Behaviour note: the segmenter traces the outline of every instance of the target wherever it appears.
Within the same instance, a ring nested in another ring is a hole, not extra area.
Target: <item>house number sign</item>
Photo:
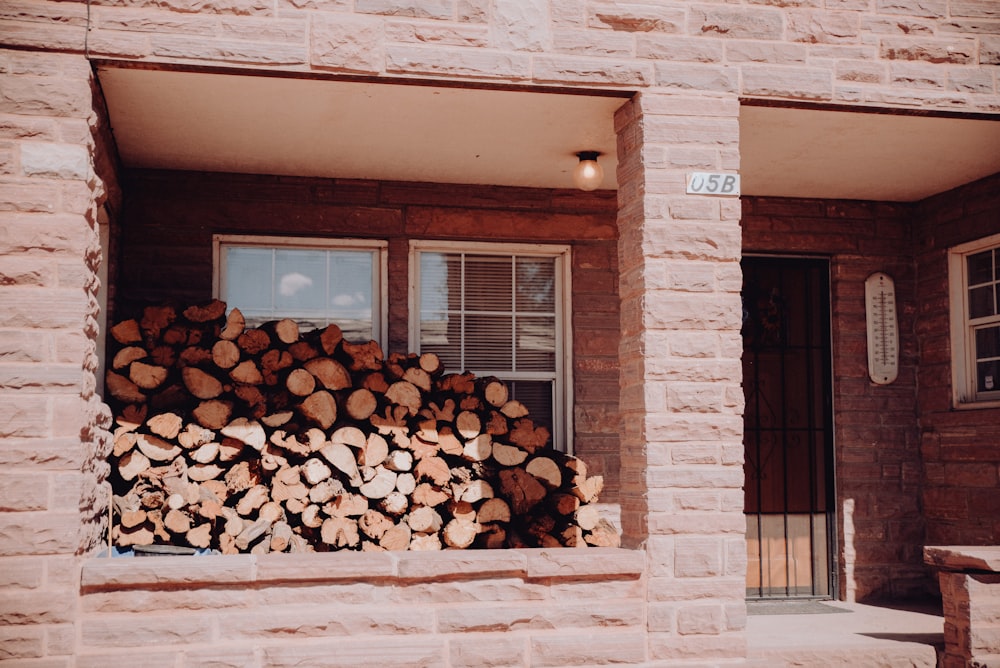
[[[868,370],[871,381],[881,385],[892,383],[896,379],[898,372],[899,346],[899,337],[894,284],[893,279],[884,273],[876,272],[868,277],[865,282],[868,365]]]
[[[740,196],[740,175],[736,174],[701,172],[695,172],[687,174],[687,194],[727,196]]]

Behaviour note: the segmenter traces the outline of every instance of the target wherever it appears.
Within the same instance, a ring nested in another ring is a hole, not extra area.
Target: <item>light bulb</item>
[[[573,180],[576,187],[584,191],[591,191],[597,189],[603,181],[604,173],[602,166],[597,161],[597,157],[601,154],[593,151],[584,151],[576,154],[580,160],[573,173]]]

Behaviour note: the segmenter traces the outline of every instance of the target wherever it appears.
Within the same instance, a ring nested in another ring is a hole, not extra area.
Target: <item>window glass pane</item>
[[[501,316],[482,315],[467,313],[465,317],[465,366],[471,370],[511,370],[513,365],[512,352],[512,317],[507,315]]]
[[[521,402],[529,411],[529,417],[536,426],[544,426],[552,430],[553,400],[553,383],[549,381],[520,381],[508,381],[511,393],[511,398]]]
[[[465,310],[476,311],[510,312],[512,308],[512,282],[513,262],[510,256],[505,257],[465,255]]]
[[[450,316],[443,312],[424,314],[420,327],[420,352],[429,352],[437,354],[444,368],[450,371],[463,370],[461,336],[461,316]]]
[[[1000,357],[1000,326],[996,326],[977,329],[975,333],[976,343],[976,351],[975,355],[977,360],[981,360],[996,357]]]
[[[293,313],[323,313],[326,296],[326,252],[322,251],[277,249],[275,253],[275,306],[278,312]]]
[[[454,300],[453,307],[449,287],[451,282],[452,268],[445,254],[425,252],[420,254],[420,298],[421,318],[433,317],[437,318],[447,309],[452,308],[456,310],[460,308],[460,294],[457,290],[460,286],[460,273],[457,264],[454,272],[456,289],[455,294],[458,298]]]
[[[555,258],[527,258],[521,257],[516,260],[517,277],[516,308],[520,313],[525,311],[553,313],[555,309]]]
[[[969,303],[970,317],[974,319],[989,316],[994,314],[996,304],[992,285],[988,285],[983,287],[975,288],[969,290]]]
[[[368,340],[372,338],[374,298],[373,291],[373,269],[374,259],[372,254],[353,251],[329,251],[328,256],[328,271],[327,304],[328,320],[334,322],[340,326],[349,341]]]
[[[555,350],[556,346],[555,327],[555,318],[551,316],[541,317],[535,317],[519,316],[517,320],[516,359],[516,371],[540,371],[551,370],[555,368]]]
[[[971,254],[967,259],[967,266],[969,285],[975,285],[990,282],[995,276],[992,264],[993,256],[993,250]]]
[[[991,392],[1000,389],[1000,360],[990,360],[992,361],[978,362],[976,366],[977,372],[977,392]]]
[[[226,260],[226,274],[221,297],[232,308],[239,308],[246,316],[248,326],[258,326],[266,321],[291,318],[297,321],[301,330],[306,331],[335,323],[342,328],[345,338],[351,341],[369,341],[378,335],[375,329],[380,307],[378,300],[377,252],[365,249],[349,250],[223,244],[221,250]]]
[[[270,311],[272,307],[272,264],[273,250],[264,248],[250,248],[230,247],[225,249],[225,273],[224,283],[226,291],[225,300],[231,306],[237,306],[248,314],[261,310]]]

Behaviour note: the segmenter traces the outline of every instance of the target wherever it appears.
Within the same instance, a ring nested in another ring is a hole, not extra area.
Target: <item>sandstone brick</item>
[[[954,69],[949,72],[948,88],[952,90],[965,93],[991,94],[997,91],[994,80],[989,72],[969,71]]]
[[[464,579],[454,582],[441,579],[429,582],[394,588],[390,599],[395,602],[410,604],[443,603],[453,604],[462,603],[505,601],[535,601],[550,598],[548,587],[533,583],[527,583],[521,578],[498,576],[487,579]]]
[[[748,95],[813,100],[828,100],[832,98],[833,89],[831,74],[826,70],[815,68],[788,68],[761,66],[747,66],[742,69],[743,79],[743,94]]]
[[[1000,19],[1000,8],[995,3],[988,0],[953,0],[949,5],[949,14],[953,17],[963,17],[986,18]]]
[[[923,61],[933,63],[968,64],[972,63],[976,57],[976,41],[971,39],[939,40],[926,38],[886,37],[881,39],[880,53],[881,57],[890,60],[904,60]]]
[[[931,65],[921,63],[893,62],[890,68],[890,80],[893,85],[912,88],[933,89],[942,89],[946,86],[947,77],[945,72]],[[890,92],[886,93],[887,100],[895,95],[906,96],[905,92]]]
[[[249,584],[253,579],[254,556],[248,555],[217,556],[179,559],[169,557],[145,557],[140,559],[92,560],[84,562],[81,575],[81,587],[94,589],[148,585],[181,585],[190,586],[200,584],[244,583]]]
[[[261,555],[255,558],[255,579],[262,582],[292,582],[302,580],[351,580],[363,573],[368,577],[375,578],[395,576],[397,572],[397,559],[391,553],[375,554],[366,554],[345,552],[337,554],[334,560],[323,554],[280,555]]]
[[[650,656],[656,661],[695,661],[704,662],[710,659],[739,659],[745,655],[745,643],[742,633],[728,633],[717,636],[697,634],[693,635],[654,637],[650,643]]]
[[[655,81],[656,85],[670,89],[676,88],[688,91],[700,91],[722,93],[731,93],[737,91],[739,74],[737,68],[720,65],[690,64],[676,64],[658,61],[654,65]]]
[[[606,577],[618,576],[625,577],[638,577],[642,572],[644,561],[644,555],[641,551],[610,548],[589,548],[583,551],[569,550],[525,550],[520,552],[528,558],[528,578],[584,578],[590,575],[600,574]]]
[[[455,576],[460,574],[466,576],[488,573],[498,576],[523,574],[527,567],[525,555],[518,551],[507,551],[502,555],[493,555],[484,552],[466,551],[447,551],[443,553],[427,552],[406,552],[399,555],[398,569],[399,577],[404,579],[429,580]]]
[[[996,36],[983,36],[980,40],[979,61],[981,65],[1000,65],[1000,37]]]
[[[440,44],[455,46],[478,47],[489,47],[489,31],[487,27],[480,25],[460,25],[446,24],[442,25],[423,21],[401,20],[387,20],[384,26],[385,39],[392,42]]]
[[[231,612],[218,621],[221,637],[263,640],[278,638],[316,638],[336,636],[431,634],[434,630],[435,616],[417,607],[375,605],[369,606],[327,604],[315,606],[290,606],[280,609],[272,609],[264,616],[259,611]]]
[[[876,0],[876,11],[881,14],[899,14],[911,16],[934,18],[941,18],[947,16],[947,0]]]
[[[85,617],[80,621],[80,636],[81,648],[133,648],[151,645],[187,645],[207,642],[212,640],[215,614],[204,615],[152,615],[132,616],[127,624],[122,624],[119,618],[113,616]]]
[[[597,607],[590,600],[579,603],[550,602],[546,604],[537,603],[497,604],[485,606],[440,609],[437,614],[439,631],[446,633],[514,632],[518,631],[602,627],[637,627],[642,621],[642,605],[637,601],[624,602],[604,601]]]
[[[780,10],[751,8],[743,9],[716,7],[696,7],[690,10],[687,30],[688,34],[707,35],[729,39],[764,39],[777,40],[781,38],[784,26],[783,14]]]
[[[310,62],[314,67],[344,71],[376,73],[381,72],[385,65],[384,29],[381,22],[359,18],[322,19],[315,16],[311,22],[310,43]]]
[[[531,65],[529,55],[488,51],[437,48],[407,45],[389,45],[386,49],[386,71],[404,74],[422,74],[463,78],[475,78],[521,80],[529,78]]]
[[[412,0],[355,0],[355,11],[362,13],[377,14],[397,16],[407,16],[432,19],[453,19],[455,14],[455,4],[453,0],[433,0],[417,2]]]
[[[37,589],[42,585],[45,565],[44,561],[36,558],[7,557],[0,559],[0,586],[8,593],[18,589]]]
[[[19,21],[7,20],[0,23],[0,43],[6,47],[25,48],[56,48],[70,52],[80,50],[85,34],[85,29],[82,25],[78,26],[51,24],[31,21]]]
[[[868,16],[863,15],[860,19],[861,30],[879,34],[908,35],[919,35],[934,36],[936,23],[928,20],[912,19],[901,17]]]
[[[860,24],[859,15],[855,12],[807,11],[792,11],[787,14],[787,36],[791,41],[811,43],[853,43],[858,39]]]
[[[532,62],[532,73],[534,81],[561,83],[598,83],[606,85],[647,86],[653,81],[652,67],[647,63],[624,60],[537,55]]]
[[[370,579],[360,580],[361,577],[369,578],[366,573],[354,582],[340,582],[332,585],[314,581],[303,587],[303,580],[286,585],[272,584],[260,589],[259,596],[254,600],[261,605],[270,606],[277,606],[307,604],[320,604],[335,600],[343,604],[375,604],[386,600],[383,590],[383,586]]]
[[[449,654],[449,665],[455,667],[482,668],[527,665],[528,646],[527,637],[523,636],[502,636],[498,637],[455,638],[448,641]]]
[[[77,547],[77,531],[79,527],[79,513],[29,512],[0,514],[0,553],[11,556],[74,553]]]
[[[586,642],[582,642],[578,633],[562,634],[549,634],[532,636],[530,662],[532,666],[548,666],[602,664],[610,662],[629,663],[641,663],[646,660],[646,642],[643,634],[630,632],[599,632],[595,631],[589,634]]]
[[[542,51],[550,44],[548,16],[548,0],[494,0],[491,4],[491,41],[494,47],[504,50],[525,51]]]
[[[862,61],[840,61],[836,63],[835,75],[838,80],[874,84],[883,83],[887,78],[887,69],[885,65],[881,63]]]
[[[46,117],[85,116],[90,112],[91,90],[88,80],[50,77],[20,76],[13,77],[7,76],[4,81],[4,85],[0,92],[0,112],[12,114],[35,115]],[[78,33],[75,44],[79,44],[83,33]],[[4,31],[0,31],[1,39]],[[7,198],[0,198],[1,202]]]
[[[416,665],[441,666],[446,665],[447,657],[446,641],[440,637],[410,638],[390,638],[380,638],[374,646],[371,638],[354,640],[340,639],[334,641],[306,643],[286,643],[263,646],[262,665],[277,668],[289,668],[306,665],[321,665],[333,668],[354,668],[358,666],[374,664],[388,668],[399,668]]]
[[[32,591],[12,593],[8,592],[0,593],[0,622],[3,626],[45,624],[58,624],[73,621],[75,616],[75,608],[71,603],[74,598],[74,593],[70,590],[63,592]]]
[[[728,62],[760,62],[774,65],[806,63],[808,48],[801,44],[793,44],[762,41],[732,41],[725,44],[725,57]]]
[[[606,2],[600,2],[588,5],[588,26],[595,28],[610,28],[615,31],[644,33],[653,32],[674,33],[683,32],[685,17],[684,9],[677,7],[665,7],[653,5],[625,4]]]
[[[4,447],[0,449],[0,466],[24,466],[39,465],[51,470],[79,470],[82,464],[83,454],[79,444],[79,439],[49,439],[16,437],[4,432],[0,425],[0,434],[4,434],[6,441]],[[40,401],[38,405],[43,413],[47,412],[44,401]]]
[[[75,390],[79,391],[82,386],[82,377],[81,370],[78,365],[32,364],[9,364],[0,366],[0,390],[60,391]]]
[[[44,633],[42,627],[28,626],[5,626],[0,628],[0,660],[7,661],[40,657],[44,656]]]
[[[43,474],[17,473],[2,473],[0,477],[0,511],[30,511],[45,510],[48,505],[49,482],[47,476]]]
[[[208,41],[203,38],[161,34],[154,34],[151,38],[151,54],[158,57],[175,58],[226,63],[239,63],[263,65],[297,65],[309,62],[306,46],[302,44],[270,43],[215,39]]]
[[[110,665],[126,663],[135,659],[135,649],[129,649],[116,652],[94,652],[85,650],[77,653],[75,664],[77,668],[103,668]],[[181,655],[180,651],[174,652],[147,649],[142,651],[142,666],[152,668],[175,668],[178,664],[178,659]],[[253,666],[252,662],[243,666]],[[239,655],[237,650],[234,655]]]
[[[608,33],[579,29],[558,29],[552,32],[552,46],[554,51],[558,53],[567,53],[590,56],[628,57],[632,56],[635,49],[635,43],[632,36],[627,34]]]
[[[677,612],[677,630],[680,635],[716,635],[722,632],[726,625],[722,605],[698,605],[696,606],[682,606]]]
[[[213,36],[220,32],[220,18],[216,15],[181,14],[167,11],[156,11],[151,8],[134,9],[123,7],[107,8],[94,6],[91,10],[94,27],[102,30],[153,33],[174,33],[179,34]]]

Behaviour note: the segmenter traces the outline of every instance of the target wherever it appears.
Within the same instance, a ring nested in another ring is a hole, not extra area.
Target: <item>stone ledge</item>
[[[82,563],[81,590],[88,591],[139,588],[154,589],[233,584],[254,585],[295,582],[377,581],[382,580],[431,581],[510,577],[553,580],[638,579],[645,573],[645,551],[615,548],[557,549],[536,548],[503,550],[378,553],[338,553],[145,557],[124,559],[94,558]]]
[[[931,565],[941,570],[961,572],[975,571],[994,572],[1000,572],[1000,546],[924,546],[924,560],[926,564]]]

